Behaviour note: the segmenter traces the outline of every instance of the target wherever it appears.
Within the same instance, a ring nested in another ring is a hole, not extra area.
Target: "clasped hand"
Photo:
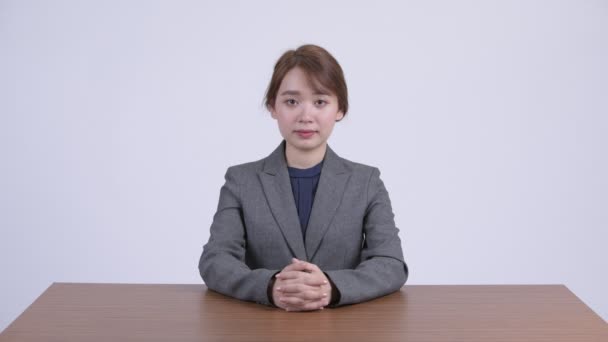
[[[275,305],[287,311],[309,311],[322,309],[331,302],[332,288],[330,282],[322,271],[314,264],[303,261],[293,258],[292,263],[288,265],[279,273],[275,277],[272,294]]]

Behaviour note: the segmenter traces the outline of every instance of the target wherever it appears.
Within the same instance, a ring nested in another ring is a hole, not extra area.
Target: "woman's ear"
[[[275,119],[276,119],[276,113],[273,106],[269,104],[265,106],[270,113],[272,118]]]
[[[336,122],[341,121],[344,117],[344,113],[342,111],[338,111],[336,114],[336,120],[335,120]]]

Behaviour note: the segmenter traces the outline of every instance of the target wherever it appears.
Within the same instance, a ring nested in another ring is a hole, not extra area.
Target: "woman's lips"
[[[295,132],[299,137],[304,138],[306,139],[311,137],[314,135],[315,131],[311,130],[296,130]]]

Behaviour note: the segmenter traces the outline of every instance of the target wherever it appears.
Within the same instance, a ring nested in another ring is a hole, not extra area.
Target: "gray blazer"
[[[267,288],[272,276],[290,263],[293,257],[313,263],[326,273],[340,293],[339,305],[362,302],[399,290],[406,281],[408,274],[388,194],[376,168],[352,162],[337,156],[328,145],[305,237],[303,237],[292,191],[284,153],[285,145],[284,140],[269,156],[258,161],[229,167],[225,176],[226,181],[220,191],[219,204],[210,229],[210,238],[203,250],[199,264],[200,273],[207,287],[220,293],[240,299],[270,305]]]

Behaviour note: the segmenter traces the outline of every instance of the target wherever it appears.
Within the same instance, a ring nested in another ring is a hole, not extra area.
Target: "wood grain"
[[[19,341],[215,341],[419,341],[589,341],[608,342],[608,325],[565,287],[560,285],[444,285],[440,286],[418,285],[407,286],[397,293],[365,303],[333,309],[304,313],[290,313],[256,304],[238,301],[208,290],[202,285],[88,284],[54,283],[19,317],[0,336],[0,342]]]

